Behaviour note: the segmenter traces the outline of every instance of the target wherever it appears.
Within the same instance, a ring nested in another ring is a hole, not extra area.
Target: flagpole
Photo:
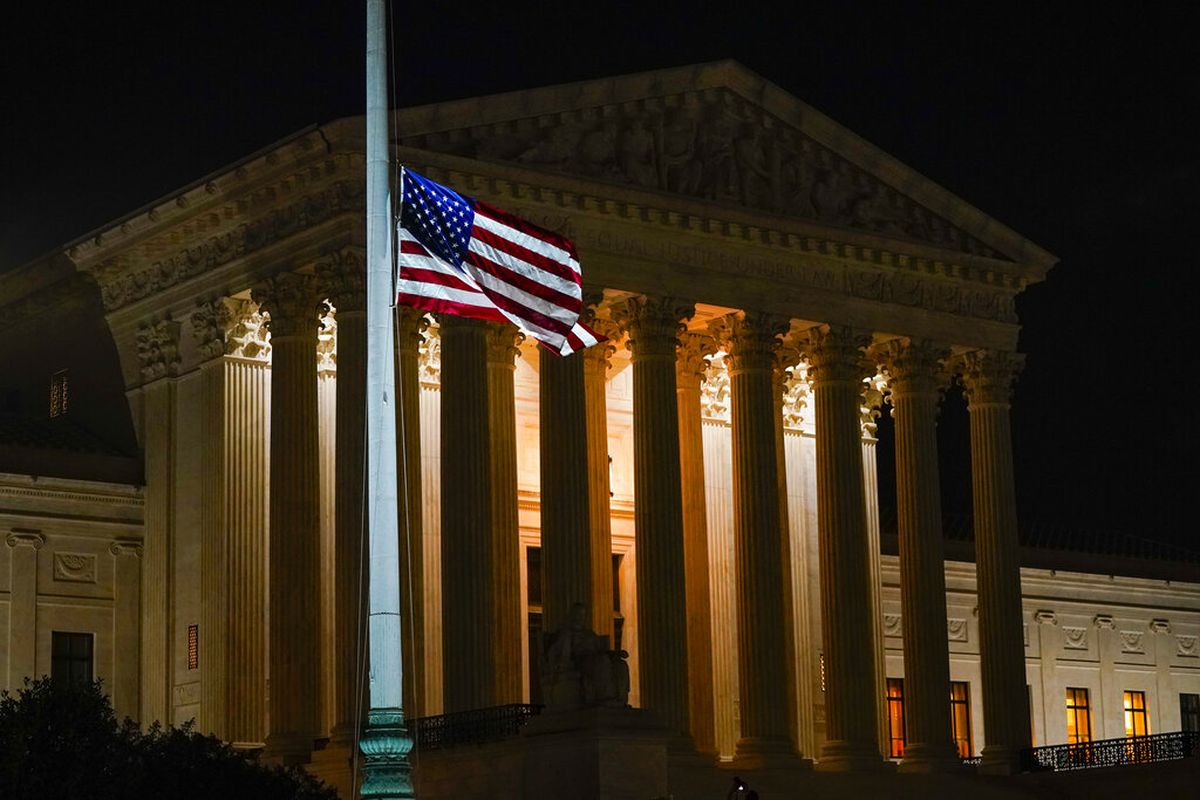
[[[401,646],[399,536],[395,411],[397,401],[392,316],[393,291],[389,173],[387,30],[385,0],[367,0],[366,97],[366,153],[367,329],[366,492],[369,551],[369,713],[359,746],[364,756],[362,798],[414,798],[408,756],[413,744],[404,725]]]

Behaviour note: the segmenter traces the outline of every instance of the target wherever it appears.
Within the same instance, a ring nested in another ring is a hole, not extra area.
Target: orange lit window
[[[888,716],[889,740],[889,758],[899,758],[903,756],[905,741],[904,700],[903,679],[895,678],[888,678],[886,699]]]
[[[1124,691],[1123,696],[1125,731],[1126,737],[1146,736],[1148,732],[1147,712],[1144,691]]]
[[[960,758],[969,758],[973,756],[973,746],[971,732],[970,700],[969,683],[964,681],[952,681],[950,689],[951,716],[953,733]]]
[[[1066,692],[1067,722],[1067,744],[1079,744],[1091,742],[1090,714],[1089,697],[1087,688],[1075,688],[1067,687]]]
[[[198,669],[198,625],[190,624],[187,630],[187,666],[188,670],[193,670]]]

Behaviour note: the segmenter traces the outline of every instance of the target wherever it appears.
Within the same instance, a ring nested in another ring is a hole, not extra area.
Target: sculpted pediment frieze
[[[513,162],[556,172],[739,206],[887,237],[917,241],[956,252],[1002,259],[1006,256],[820,142],[724,87],[676,94],[404,136],[399,139],[402,145],[481,160]]]

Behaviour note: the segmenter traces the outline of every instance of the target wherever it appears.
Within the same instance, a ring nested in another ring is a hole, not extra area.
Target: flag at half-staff
[[[401,174],[401,213],[398,227],[397,302],[426,311],[510,323],[557,354],[568,355],[604,339],[579,321],[582,308],[582,273],[573,243],[564,237],[421,176],[405,168]]]

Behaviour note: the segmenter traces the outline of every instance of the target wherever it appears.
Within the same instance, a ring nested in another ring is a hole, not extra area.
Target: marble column
[[[796,629],[796,605],[792,587],[792,571],[795,565],[789,524],[788,493],[783,411],[785,384],[789,371],[799,362],[799,352],[790,346],[783,346],[776,350],[772,369],[772,414],[776,459],[776,478],[779,500],[780,562],[783,566],[783,588],[785,655],[788,721],[791,739],[798,749],[801,738],[798,697],[800,693],[797,680],[798,660]]]
[[[146,322],[137,331],[137,346],[142,378],[143,426],[141,442],[144,453],[145,492],[144,547],[142,578],[142,598],[141,697],[139,721],[146,726],[156,721],[171,722],[173,673],[172,642],[172,568],[175,534],[177,390],[176,381],[180,363],[179,349],[180,323],[169,319]]]
[[[339,331],[340,314],[332,304],[326,303],[326,309],[320,318],[317,348],[319,519],[319,570],[320,596],[325,600],[320,604],[319,655],[319,671],[318,738],[328,739],[337,720],[338,686],[338,649],[353,633],[342,633],[337,623],[338,588],[337,579],[338,547],[336,525],[336,495],[337,483],[336,464],[337,402]]]
[[[592,570],[594,548],[590,527],[590,507],[588,485],[588,448],[584,356],[577,354],[563,358],[547,352],[539,350],[539,436],[540,456],[543,631],[553,632],[567,622],[571,606],[578,602],[594,607],[595,591]]]
[[[6,536],[6,544],[11,550],[10,557],[8,639],[6,643],[8,651],[8,668],[7,685],[13,689],[21,687],[25,678],[39,678],[36,661],[37,639],[37,600],[38,554],[45,543],[45,537],[39,532],[31,530],[14,530]]]
[[[265,322],[255,303],[244,299],[222,297],[198,302],[190,320],[197,356],[200,362],[202,499],[200,523],[201,591],[200,647],[202,676],[200,728],[242,746],[262,746],[266,733],[266,628],[268,420],[270,388],[269,347]]]
[[[1019,751],[1030,746],[1030,732],[1024,655],[1016,505],[1010,423],[1010,402],[1012,386],[1023,359],[1017,354],[992,351],[973,351],[964,357],[963,378],[970,419],[973,504],[984,722],[986,744],[982,752],[980,772],[1004,774],[1018,770]]]
[[[119,656],[114,659],[114,674],[109,685],[114,711],[118,718],[136,717],[138,704],[138,655],[140,647],[140,582],[142,546],[140,541],[118,539],[110,544],[109,551],[113,558],[114,614],[113,649]]]
[[[948,353],[926,341],[892,340],[878,350],[888,375],[895,430],[897,513],[903,643],[906,740],[900,771],[941,771],[961,769],[961,762],[951,735],[950,709],[947,700],[949,681],[949,651],[946,627],[946,592],[936,428],[939,399],[939,370]]]
[[[687,623],[689,709],[690,731],[697,750],[712,757],[717,754],[713,689],[714,673],[707,516],[701,399],[701,384],[709,364],[709,357],[717,351],[715,340],[704,333],[686,332],[681,334],[676,365],[676,380],[678,405]]]
[[[883,768],[876,732],[877,703],[872,648],[874,621],[871,605],[870,566],[864,487],[859,403],[863,377],[869,374],[862,349],[869,343],[869,337],[842,326],[820,326],[807,332],[804,348],[809,361],[815,404],[817,491],[822,627],[826,674],[826,739],[822,747],[818,769],[835,771]]]
[[[487,323],[455,316],[441,316],[441,325],[442,559],[444,712],[448,713],[495,706],[495,636],[492,580],[495,571],[493,539],[492,470],[489,415]]]
[[[514,373],[518,346],[525,336],[510,324],[492,323],[487,326],[488,357],[487,364],[489,427],[491,440],[492,531],[493,574],[491,578],[494,643],[492,658],[495,672],[495,704],[521,703],[523,697],[522,608],[520,569],[521,550],[519,536],[516,440],[516,419]]]
[[[637,552],[637,593],[639,640],[639,675],[642,706],[653,710],[673,733],[683,737],[690,733],[689,714],[687,617],[678,402],[676,391],[676,352],[681,325],[695,313],[693,305],[672,298],[636,297],[626,301],[613,311],[628,332],[628,345],[632,358],[634,451],[635,541]]]
[[[592,314],[586,323],[608,339],[581,352],[584,363],[584,390],[587,434],[588,492],[592,596],[588,602],[591,613],[593,631],[612,638],[614,630],[613,619],[613,588],[610,498],[610,470],[607,419],[607,375],[611,358],[621,334],[619,326],[611,320],[597,318]]]
[[[366,675],[366,617],[367,597],[364,493],[365,469],[366,324],[365,301],[365,266],[357,252],[336,253],[317,265],[320,288],[337,312],[334,467],[334,568],[332,601],[335,625],[332,645],[334,649],[332,687],[333,697],[332,742],[343,746],[352,744],[365,711]]]
[[[283,271],[255,287],[252,295],[269,317],[272,348],[269,519],[269,630],[268,639],[269,723],[266,744],[268,753],[287,764],[309,762],[319,723],[320,534],[317,383],[318,294],[314,277]]]
[[[713,327],[728,353],[726,360],[730,379],[735,549],[736,553],[738,626],[738,659],[741,736],[736,746],[735,761],[742,768],[755,768],[796,761],[797,749],[792,737],[788,706],[790,693],[788,682],[785,582],[781,538],[788,534],[779,528],[781,522],[774,398],[774,359],[788,320],[755,312],[743,312],[724,318]]]
[[[887,383],[882,375],[878,375],[864,383],[860,408],[861,443],[863,456],[864,498],[868,537],[869,580],[871,593],[871,612],[875,622],[872,639],[876,698],[883,698],[886,694],[886,658],[883,629],[882,574],[880,543],[879,495],[877,453],[877,423]],[[889,752],[889,733],[886,703],[877,701],[876,718],[876,733],[881,752]]]
[[[400,570],[401,574],[401,628],[404,665],[404,700],[406,717],[415,718],[429,714],[429,692],[427,687],[428,655],[426,611],[426,591],[430,585],[425,573],[430,548],[425,541],[422,456],[424,452],[421,413],[421,348],[425,341],[428,318],[422,311],[398,305],[394,310],[396,354],[396,390],[399,401],[396,407],[398,501]],[[440,424],[430,433],[440,433]]]

